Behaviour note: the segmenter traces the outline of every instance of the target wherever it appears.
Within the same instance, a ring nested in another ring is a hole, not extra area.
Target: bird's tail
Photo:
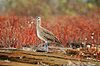
[[[61,41],[57,40],[55,41],[57,46],[64,48],[64,47]]]

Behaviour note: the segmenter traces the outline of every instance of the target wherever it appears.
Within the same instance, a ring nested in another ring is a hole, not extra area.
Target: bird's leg
[[[44,46],[45,51],[48,52],[48,42],[44,42],[46,43]]]

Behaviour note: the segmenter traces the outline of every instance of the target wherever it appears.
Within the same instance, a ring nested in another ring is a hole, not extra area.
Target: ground
[[[94,66],[100,66],[100,62],[98,61],[89,60],[81,59],[76,59],[70,56],[68,56],[62,52],[54,52],[56,53],[52,52],[48,52],[50,53],[44,52],[40,52],[26,51],[14,49],[15,50],[0,49],[0,66],[63,66],[61,65],[65,66],[69,65],[70,66],[74,66],[72,65],[76,66],[80,65],[87,66],[87,65]]]

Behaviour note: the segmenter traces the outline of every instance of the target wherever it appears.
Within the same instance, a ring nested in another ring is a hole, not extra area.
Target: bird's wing
[[[44,38],[45,38],[50,41],[55,42],[58,46],[62,46],[62,44],[57,38],[54,34],[47,30],[43,28],[41,28],[42,30],[42,34],[44,34]]]

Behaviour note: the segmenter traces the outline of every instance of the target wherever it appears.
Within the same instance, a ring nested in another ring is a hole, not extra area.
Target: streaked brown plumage
[[[36,20],[37,23],[36,24],[37,36],[46,43],[47,43],[47,45],[48,47],[48,43],[54,42],[56,45],[63,47],[62,43],[60,42],[54,34],[42,27],[41,26],[41,17],[37,17]]]

